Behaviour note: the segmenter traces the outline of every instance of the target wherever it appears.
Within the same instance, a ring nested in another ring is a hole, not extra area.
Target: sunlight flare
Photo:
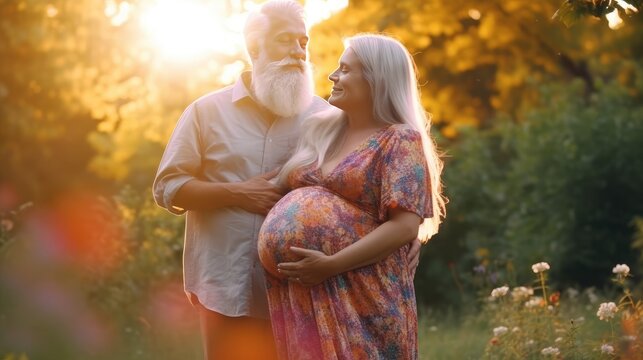
[[[141,9],[141,15],[140,24],[150,42],[163,58],[173,61],[187,61],[206,56],[218,54],[232,56],[237,56],[244,53],[244,43],[242,31],[248,12],[256,8],[260,5],[252,1],[238,1],[236,7],[221,1],[209,2],[196,0],[188,1],[158,0],[151,0],[140,5]],[[348,0],[308,0],[305,5],[305,9],[308,25],[312,26],[328,18],[348,5]],[[107,1],[106,14],[115,22],[119,12],[129,12],[129,8],[123,10],[119,9],[114,0]]]
[[[305,4],[305,15],[309,26],[312,26],[325,20],[331,17],[335,13],[343,9],[348,6],[348,0],[307,0]]]
[[[156,2],[144,9],[141,19],[141,24],[154,46],[164,58],[172,60],[188,60],[211,54],[224,54],[231,55],[241,53],[243,49],[243,42],[241,31],[246,16],[240,15],[228,16],[222,2],[209,3],[197,2],[181,2],[166,0]]]

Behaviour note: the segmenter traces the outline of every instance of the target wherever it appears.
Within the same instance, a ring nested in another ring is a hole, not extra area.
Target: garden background
[[[420,321],[421,358],[510,358],[515,355],[494,355],[494,317],[498,309],[490,309],[488,297],[494,288],[526,285],[543,292],[530,266],[541,261],[548,262],[546,292],[560,295],[560,318],[579,312],[594,318],[600,301],[619,298],[622,288],[610,279],[615,264],[628,264],[631,270],[627,285],[635,299],[640,299],[643,269],[643,28],[641,1],[562,0],[379,0],[307,0],[306,5],[312,22],[310,48],[318,95],[328,97],[331,85],[327,78],[343,50],[342,38],[363,31],[385,32],[399,38],[415,57],[425,107],[433,117],[433,134],[444,153],[447,216],[440,232],[424,247],[416,281]],[[245,65],[240,31],[246,11],[261,1],[243,0],[122,0],[0,0],[0,325],[0,359],[195,359],[201,357],[197,322],[182,293],[181,274],[183,218],[171,215],[153,204],[150,188],[162,151],[182,110],[197,97],[233,82]],[[606,333],[597,319],[588,321],[590,349],[599,348]]]

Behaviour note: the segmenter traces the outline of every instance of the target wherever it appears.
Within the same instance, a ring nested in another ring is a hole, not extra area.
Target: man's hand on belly
[[[278,170],[272,171],[255,177],[240,183],[231,190],[236,198],[238,199],[237,203],[240,208],[249,212],[266,215],[269,211],[283,196],[286,190],[268,181],[277,175]]]

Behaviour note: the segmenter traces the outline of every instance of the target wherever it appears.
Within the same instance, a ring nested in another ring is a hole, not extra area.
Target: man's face
[[[299,19],[295,19],[284,17],[275,17],[270,20],[270,25],[263,41],[259,46],[258,53],[255,55],[253,60],[260,62],[259,66],[264,65],[267,63],[281,61],[288,57],[298,60],[306,61],[306,49],[308,41],[305,24]]]
[[[260,45],[257,52],[253,56],[252,85],[255,96],[258,102],[273,113],[283,117],[290,117],[301,113],[310,105],[313,95],[312,77],[309,65],[306,61],[306,48],[308,40],[305,25],[300,19],[290,19],[285,18],[273,18],[263,41]]]

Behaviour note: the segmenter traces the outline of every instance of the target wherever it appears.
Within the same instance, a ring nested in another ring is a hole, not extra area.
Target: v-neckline
[[[362,149],[366,144],[370,143],[370,141],[381,133],[393,126],[392,124],[381,128],[376,131],[367,137],[345,156],[325,175],[322,170],[322,166],[320,164],[317,168],[316,171],[319,175],[321,182],[328,178],[336,172],[352,155]]]

